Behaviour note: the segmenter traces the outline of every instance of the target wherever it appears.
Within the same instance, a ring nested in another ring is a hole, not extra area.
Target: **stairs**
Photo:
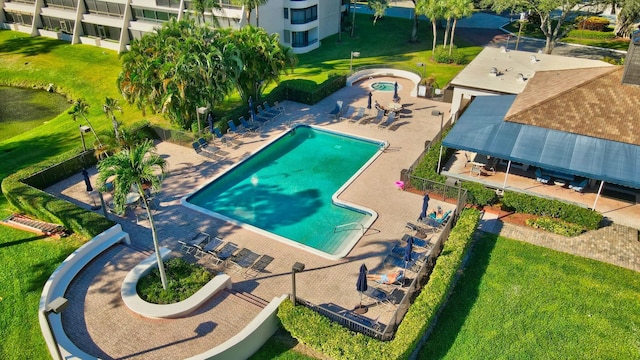
[[[61,225],[55,224],[33,219],[21,214],[12,214],[0,222],[1,224],[18,229],[27,231],[42,235],[58,237],[59,238],[68,236],[67,230]]]
[[[248,302],[262,309],[263,309],[267,306],[269,302],[261,298],[251,294],[252,293],[247,293],[242,291],[233,289],[230,289],[226,291],[231,295],[235,296],[240,299],[244,301]]]

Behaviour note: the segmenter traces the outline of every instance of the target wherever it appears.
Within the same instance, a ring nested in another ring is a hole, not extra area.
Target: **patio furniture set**
[[[585,188],[588,184],[588,179],[584,178],[577,178],[573,175],[563,173],[556,171],[539,168],[535,170],[536,181],[541,182],[539,183],[547,184],[551,182],[555,185],[563,187],[567,186],[567,181],[569,188],[577,192],[583,192]]]
[[[238,245],[232,242],[226,242],[218,236],[213,236],[204,232],[200,232],[191,239],[187,241],[179,240],[180,248],[180,252],[193,255],[197,259],[201,259],[205,257],[209,257],[212,263],[216,268],[229,271],[233,273],[242,273],[245,278],[251,277],[255,277],[259,274],[265,272],[266,267],[275,259],[269,255],[259,254],[247,248],[239,248]]]

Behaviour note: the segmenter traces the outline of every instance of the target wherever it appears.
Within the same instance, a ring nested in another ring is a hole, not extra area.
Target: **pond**
[[[67,110],[70,106],[65,97],[55,93],[51,93],[44,90],[0,86],[0,141],[6,140],[43,124]]]

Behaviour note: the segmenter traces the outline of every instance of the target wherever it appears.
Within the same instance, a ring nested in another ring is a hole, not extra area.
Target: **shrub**
[[[167,290],[164,290],[161,283],[159,271],[157,267],[148,274],[139,280],[137,286],[137,291],[141,298],[148,302],[158,304],[169,304],[179,302],[184,300],[191,296],[199,290],[213,278],[212,274],[202,267],[196,264],[192,264],[180,258],[172,258],[164,263],[167,277]]]
[[[585,228],[579,225],[570,223],[560,220],[547,217],[541,217],[537,219],[527,219],[525,223],[529,226],[547,231],[568,237],[576,236],[584,232]]]
[[[590,17],[580,16],[576,18],[577,28],[581,30],[588,30],[603,31],[608,27],[610,23],[608,19],[602,17],[592,16]]]
[[[487,188],[480,183],[472,182],[463,182],[462,187],[468,190],[468,195],[467,201],[472,204],[477,206],[481,206],[491,205],[496,203],[498,199],[496,192],[492,189]]]
[[[509,191],[506,191],[502,200],[504,206],[509,210],[518,212],[550,217],[560,219],[564,221],[582,226],[588,230],[592,230],[597,229],[603,218],[601,214],[595,211],[575,205],[562,202],[558,200],[542,198],[526,194]]]
[[[437,46],[433,54],[434,60],[438,63],[453,64],[457,64],[457,65],[465,63],[465,55],[461,52],[454,46],[450,53],[449,47],[441,46]]]
[[[608,32],[588,30],[573,30],[568,33],[566,37],[571,38],[589,39],[604,40],[611,40],[616,38],[616,35],[612,32]]]
[[[283,302],[279,308],[278,315],[284,327],[301,342],[321,352],[331,358],[350,359],[407,359],[418,345],[440,309],[446,301],[473,235],[480,219],[479,211],[472,209],[465,209],[450,234],[431,274],[429,280],[408,310],[392,341],[383,342],[349,330],[306,307],[293,305],[289,300]]]

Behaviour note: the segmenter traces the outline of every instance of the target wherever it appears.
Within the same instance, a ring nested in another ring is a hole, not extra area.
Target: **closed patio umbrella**
[[[372,107],[372,94],[370,91],[368,94],[368,102],[367,109],[371,109]]]
[[[395,102],[397,98],[398,100],[398,85],[397,80],[394,84],[394,93],[393,98]]]
[[[210,131],[213,135],[214,132],[213,127],[214,120],[213,117],[211,113],[209,113],[207,119]]]
[[[84,170],[83,168],[82,173],[86,187],[86,191],[89,192],[93,191],[93,187],[92,187],[88,173],[85,168]]]
[[[368,289],[367,279],[366,277],[368,270],[365,264],[362,264],[360,268],[356,286],[357,291],[360,292],[360,303],[354,310],[354,312],[362,314],[367,312],[368,309],[362,305],[362,293]]]
[[[405,271],[407,270],[408,264],[412,259],[412,251],[413,241],[413,237],[409,237],[406,244],[404,257],[405,265]]]
[[[422,210],[419,216],[419,220],[418,218],[419,222],[427,217],[427,213],[429,201],[430,199],[427,192],[424,196],[423,199]]]

